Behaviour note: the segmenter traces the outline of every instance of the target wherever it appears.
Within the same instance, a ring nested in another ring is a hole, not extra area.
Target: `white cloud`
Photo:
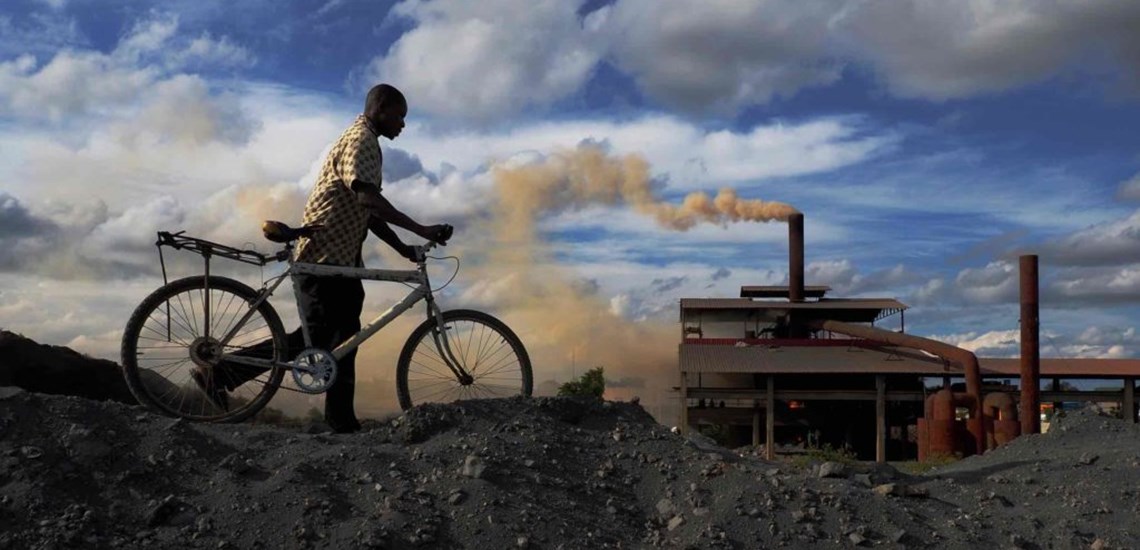
[[[1136,344],[1140,343],[1134,327],[1116,327],[1092,326],[1080,334],[1075,336],[1044,329],[1040,334],[1041,347],[1040,352],[1042,357],[1082,358],[1123,358],[1135,356]],[[931,336],[933,339],[945,342],[974,352],[980,356],[995,357],[1020,357],[1020,329],[985,331],[984,333],[972,332]]]
[[[0,64],[0,108],[4,114],[32,118],[46,117],[57,121],[66,116],[82,115],[95,111],[128,104],[137,98],[156,78],[154,71],[120,66],[111,58],[100,53],[63,51],[46,64],[38,66],[35,57],[27,55]]]
[[[991,331],[983,333],[971,332],[961,334],[935,335],[930,338],[948,343],[984,356],[1009,356],[1019,354],[1020,338],[1020,332],[1018,328],[1011,330],[1005,330]]]
[[[509,131],[477,133],[460,131],[444,133],[431,131],[421,126],[412,127],[400,139],[403,147],[416,152],[428,168],[448,163],[464,171],[472,171],[495,159],[503,159],[522,151],[543,151],[573,148],[586,139],[604,143],[616,154],[641,154],[651,163],[655,172],[668,175],[670,188],[680,190],[707,189],[718,185],[748,182],[769,178],[825,172],[867,160],[889,148],[899,138],[890,132],[870,132],[859,118],[851,117],[823,118],[795,124],[777,123],[757,126],[745,131],[709,131],[674,117],[657,115],[621,122],[598,120],[547,122],[521,126]],[[766,197],[777,201],[781,197]]]
[[[0,114],[25,118],[47,118],[57,122],[81,116],[106,116],[120,109],[130,110],[133,105],[154,96],[170,93],[169,87],[183,85],[198,77],[171,73],[188,65],[220,67],[252,64],[252,54],[224,38],[216,40],[207,35],[191,40],[177,35],[178,24],[175,18],[161,18],[137,23],[110,54],[89,50],[59,50],[48,62],[41,65],[35,56],[28,54],[0,63]],[[183,124],[197,124],[192,111],[185,116]],[[197,91],[199,105],[202,100],[201,91]]]
[[[1017,265],[1010,262],[1001,260],[992,262],[981,268],[968,268],[960,270],[951,283],[940,277],[931,279],[914,290],[908,299],[916,305],[935,306],[988,305],[1017,302],[1019,298],[1019,277]]]
[[[62,48],[80,46],[86,44],[86,38],[80,31],[75,20],[60,13],[56,12],[33,12],[19,18],[0,13],[0,59],[23,54],[36,54],[53,53]]]
[[[440,119],[491,122],[559,101],[583,87],[603,59],[633,79],[642,93],[658,103],[691,114],[728,113],[838,81],[847,65],[863,66],[880,75],[893,95],[942,100],[1002,92],[1070,72],[1101,77],[1113,69],[1134,84],[1140,43],[1140,4],[1115,0],[1060,0],[1049,2],[982,0],[947,2],[936,0],[902,0],[893,2],[818,0],[796,2],[717,0],[618,0],[587,15],[578,15],[582,2],[497,0],[476,5],[456,0],[428,1],[408,0],[397,5],[392,13],[411,19],[417,26],[399,38],[386,54],[374,60],[363,73],[370,80],[397,82],[406,87],[416,105]]]
[[[206,32],[191,40],[184,50],[175,52],[171,58],[171,64],[178,67],[185,66],[198,66],[247,67],[252,66],[257,58],[247,49],[234,43],[227,37],[215,38],[210,33]]]
[[[726,0],[695,2],[688,0],[618,0],[612,7],[606,8],[599,27],[609,45],[609,55],[619,67],[632,76],[643,91],[664,104],[690,112],[714,110],[731,113],[742,107],[766,103],[776,95],[791,96],[801,88],[832,83],[840,78],[840,64],[827,59],[828,19],[836,3],[828,1],[775,2],[766,0],[745,2]]]
[[[1140,36],[1134,31],[1140,24],[1140,3],[1111,0],[1062,0],[1046,2],[991,0],[948,2],[937,0],[910,0],[899,2],[861,1],[848,6],[834,23],[840,43],[857,58],[865,59],[882,75],[895,95],[941,100],[1002,91],[1045,79],[1062,71],[1106,59],[1124,66],[1125,74],[1136,71]]]
[[[367,82],[397,82],[414,108],[455,119],[493,123],[498,116],[517,114],[534,105],[544,105],[574,93],[587,80],[600,54],[576,13],[581,1],[547,0],[494,0],[475,4],[459,0],[439,0],[432,2],[405,0],[392,9],[394,15],[410,18],[417,26],[401,36],[384,56],[376,58],[364,72]]]
[[[247,49],[234,43],[226,36],[215,39],[211,33],[205,32],[194,38],[179,35],[179,22],[177,17],[165,16],[138,22],[110,55],[124,63],[136,64],[142,61],[154,61],[169,70],[177,70],[189,67],[210,67],[214,68],[247,67],[255,63],[256,57]]]

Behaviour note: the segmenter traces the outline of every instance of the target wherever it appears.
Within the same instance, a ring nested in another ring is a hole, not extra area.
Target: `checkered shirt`
[[[303,225],[321,224],[325,227],[312,237],[301,239],[296,254],[297,262],[363,267],[361,258],[362,244],[367,235],[369,212],[358,200],[351,188],[352,180],[359,180],[380,185],[382,157],[376,135],[370,128],[362,114],[338,139],[326,158],[317,181],[308,198],[304,211]]]

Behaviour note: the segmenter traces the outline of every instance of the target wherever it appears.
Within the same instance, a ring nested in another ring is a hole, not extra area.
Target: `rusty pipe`
[[[979,454],[985,447],[985,427],[983,421],[980,368],[976,355],[967,350],[941,342],[909,334],[904,334],[863,325],[858,325],[831,320],[817,320],[810,323],[811,327],[818,330],[825,330],[849,336],[928,352],[958,365],[964,370],[967,394],[974,399],[971,408],[971,417],[982,425],[974,434]]]
[[[1020,419],[1022,433],[1040,433],[1040,405],[1039,388],[1040,366],[1039,321],[1038,257],[1034,255],[1022,255],[1020,259],[1020,327],[1021,342],[1020,365],[1020,379],[1021,391],[1020,404],[1022,411]]]
[[[804,302],[804,215],[798,212],[790,215],[788,219],[789,235],[789,302]]]
[[[983,403],[984,414],[998,420],[1012,420],[1018,418],[1015,405],[1013,400],[1008,393],[1002,392],[993,392],[986,394]]]

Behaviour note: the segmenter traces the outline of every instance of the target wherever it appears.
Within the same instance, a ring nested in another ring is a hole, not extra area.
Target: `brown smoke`
[[[703,222],[723,225],[728,223],[784,221],[797,210],[786,203],[741,199],[731,188],[722,188],[714,198],[703,192],[690,193],[677,205],[664,202],[655,193],[648,162],[638,155],[612,156],[596,145],[582,145],[576,149],[552,154],[542,162],[518,167],[499,167],[493,170],[497,200],[495,214],[501,220],[497,224],[504,236],[527,237],[533,234],[533,225],[538,213],[580,207],[594,204],[607,205],[626,203],[636,212],[653,217],[662,227],[683,231]]]
[[[785,220],[797,210],[783,203],[741,199],[732,189],[722,189],[714,198],[702,192],[689,194],[679,205],[662,201],[655,191],[648,163],[638,155],[611,156],[597,146],[585,145],[573,150],[555,153],[536,163],[512,167],[500,165],[494,169],[494,204],[487,214],[462,238],[465,262],[477,256],[474,269],[466,262],[462,279],[477,281],[468,290],[468,296],[492,309],[520,334],[532,356],[536,384],[553,379],[563,382],[593,366],[604,366],[607,379],[644,379],[647,386],[633,390],[662,422],[675,422],[676,403],[669,389],[679,382],[676,359],[680,333],[675,321],[656,319],[635,322],[613,314],[608,298],[589,292],[577,281],[590,275],[574,273],[557,262],[536,231],[536,223],[544,214],[594,205],[626,205],[671,230],[685,231],[700,223],[764,222]],[[615,398],[620,391],[609,392]]]

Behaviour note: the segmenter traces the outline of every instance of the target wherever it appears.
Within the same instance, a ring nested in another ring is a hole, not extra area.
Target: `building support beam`
[[[682,434],[687,435],[688,433],[689,410],[688,399],[688,395],[687,372],[681,371],[680,390],[681,411],[680,418],[680,430]]]
[[[876,375],[876,462],[881,463],[886,463],[886,437],[887,433],[886,422],[886,377],[883,375]]]
[[[1137,423],[1137,418],[1135,404],[1135,385],[1136,379],[1131,377],[1125,377],[1124,381],[1122,411],[1122,416],[1126,423]]]
[[[765,456],[767,460],[775,460],[775,439],[774,435],[775,425],[775,397],[774,376],[768,375],[767,380],[766,411]]]
[[[755,448],[760,445],[760,412],[759,403],[754,403],[753,409],[752,428],[752,444]]]

